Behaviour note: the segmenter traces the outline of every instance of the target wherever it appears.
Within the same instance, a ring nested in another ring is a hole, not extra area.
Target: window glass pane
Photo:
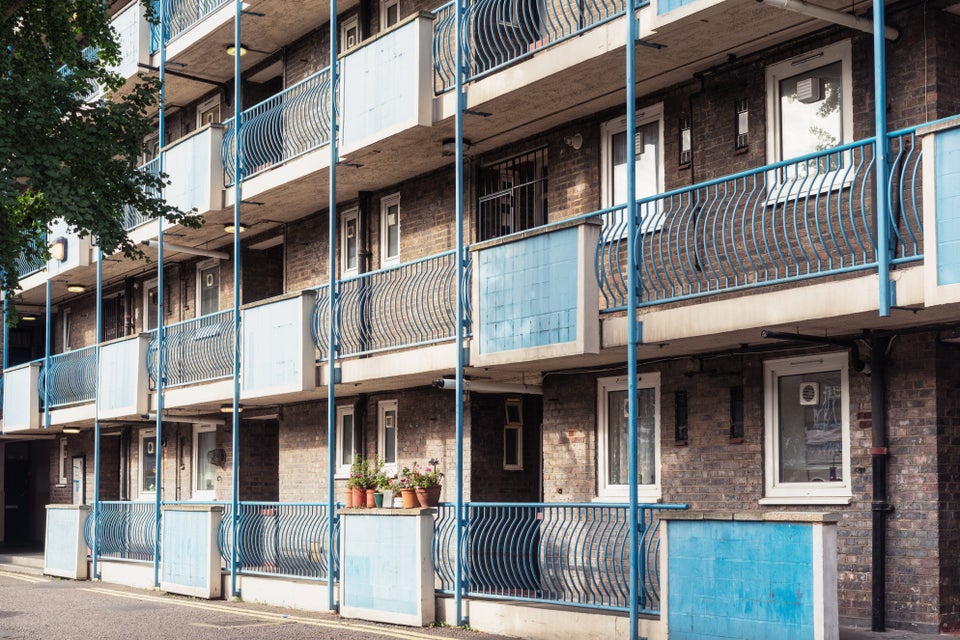
[[[778,441],[780,465],[779,474],[780,482],[809,482],[842,481],[842,456],[841,371],[831,371],[780,377],[778,381]]]
[[[635,174],[635,195],[638,199],[658,194],[660,181],[659,152],[659,120],[636,127],[635,144],[636,161]],[[626,131],[611,135],[611,149],[612,187],[613,197],[612,204],[621,204],[627,201],[627,176]]]
[[[513,427],[506,427],[504,432],[505,444],[505,457],[504,462],[506,466],[520,466],[519,453],[519,445],[520,429]]]
[[[386,217],[387,232],[386,241],[386,256],[389,258],[394,258],[399,256],[399,205],[394,204],[388,207]]]
[[[396,449],[396,410],[388,410],[384,412],[384,440],[383,455],[385,464],[395,464],[397,460]]]
[[[156,436],[151,436],[142,438],[141,443],[141,457],[142,479],[141,492],[156,492],[156,465],[157,461],[156,452]]]
[[[782,159],[787,159],[835,147],[843,143],[843,111],[841,86],[842,72],[841,62],[832,64],[782,80],[779,87],[780,101],[780,130]]]
[[[157,326],[157,302],[158,289],[156,285],[148,288],[146,296],[147,302],[145,313],[144,323],[143,323],[146,330],[154,330]]]
[[[219,311],[219,266],[214,266],[200,271],[200,315],[207,315]]]
[[[628,391],[623,390],[608,392],[608,484],[628,485],[629,446],[628,435]],[[655,388],[640,388],[638,392],[638,485],[652,485],[656,483],[655,467]]]
[[[353,461],[354,449],[353,445],[354,427],[354,418],[353,414],[341,414],[341,440],[340,465],[351,465]]]
[[[386,27],[390,27],[398,22],[399,14],[398,15],[399,7],[399,3],[393,3],[386,8]]]
[[[195,491],[215,491],[217,472],[217,468],[210,460],[208,454],[216,448],[216,431],[205,431],[197,434],[197,446],[195,472],[196,476],[195,483]]]
[[[353,270],[357,269],[357,218],[348,218],[345,223],[344,235],[345,239],[345,270]]]

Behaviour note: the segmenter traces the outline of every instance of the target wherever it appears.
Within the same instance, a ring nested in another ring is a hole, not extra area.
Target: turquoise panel
[[[805,640],[814,638],[813,565],[813,528],[803,524],[723,521],[671,521],[668,528],[668,627],[671,640],[715,640],[726,639],[753,640]]]
[[[47,515],[45,541],[45,563],[47,567],[59,571],[73,573],[77,566],[77,536],[79,532],[78,521],[78,511],[74,509],[47,509]]]
[[[162,556],[162,580],[168,583],[190,587],[207,588],[210,580],[210,538],[209,531],[210,513],[205,511],[185,511],[165,510],[163,514]]]
[[[480,309],[477,329],[480,343],[480,352],[486,354],[576,341],[579,273],[578,266],[578,229],[571,228],[481,250],[477,255]]]
[[[417,541],[419,536],[419,517],[365,516],[347,517],[343,518],[345,547],[342,570],[343,574],[344,604],[351,607],[416,616],[419,612],[421,592],[419,582],[421,570]]]
[[[697,1],[695,0],[658,0],[658,15],[662,15],[674,10]]]
[[[936,133],[935,153],[936,223],[938,265],[937,263],[938,284],[943,285],[960,283],[960,127]]]

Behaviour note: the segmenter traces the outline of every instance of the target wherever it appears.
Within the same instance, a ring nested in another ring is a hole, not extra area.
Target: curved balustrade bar
[[[233,373],[234,354],[233,335],[234,329],[233,310],[229,309],[164,327],[164,347],[166,351],[166,367],[164,373],[164,387],[172,387],[230,377]],[[151,379],[151,388],[156,389],[157,371],[157,332],[153,329],[147,355],[147,364]]]
[[[644,306],[755,287],[873,268],[877,263],[873,197],[875,186],[873,138],[639,200],[638,208],[636,268],[640,270],[639,306]],[[919,197],[921,156],[912,129],[890,135],[894,161],[889,188],[894,208],[891,221],[895,232],[894,260],[903,262],[922,259],[922,229]],[[599,212],[603,225],[596,252],[596,266],[605,312],[625,309],[627,294],[627,227],[625,206]]]
[[[239,114],[241,123],[239,138],[241,162],[241,175],[245,178],[329,143],[330,129],[329,107],[331,90],[329,67],[315,73],[298,83]],[[221,151],[221,157],[228,185],[232,184],[235,167],[234,148],[236,136],[235,118],[224,122],[225,128]]]
[[[44,258],[37,253],[39,247],[46,243],[46,235],[40,242],[32,241],[27,242],[16,261],[16,270],[19,278],[21,279],[38,272],[46,266],[46,262]]]
[[[123,211],[123,226],[125,230],[131,230],[153,219],[153,218],[143,215],[130,205],[125,205]],[[140,166],[140,170],[145,171],[154,176],[159,175],[160,161],[159,157],[151,160]],[[151,195],[157,195],[156,193]]]
[[[454,252],[447,252],[420,260],[368,273],[340,281],[335,310],[339,356],[373,353],[398,348],[424,345],[452,339],[455,331],[455,306],[456,261]],[[313,333],[322,359],[328,357],[325,332],[328,298],[319,294],[314,311]]]
[[[467,81],[475,80],[504,66],[531,55],[539,49],[579,34],[623,14],[625,5],[624,0],[550,0],[543,2],[536,0],[469,0],[464,13],[463,42]],[[433,46],[434,64],[434,87],[437,94],[453,89],[456,79],[456,51],[454,46],[456,35],[455,5],[451,2],[437,9],[435,15]],[[636,3],[637,8],[649,3]]]
[[[467,594],[473,597],[532,601],[622,611],[629,610],[629,511],[627,505],[583,503],[468,503],[466,507],[467,523],[463,547]],[[682,505],[640,505],[640,608],[642,613],[657,614],[660,605],[659,566],[659,513],[663,510],[687,508]],[[434,553],[438,590],[451,593],[454,587],[455,527],[453,506],[448,504],[438,508]]]
[[[79,402],[92,402],[96,396],[97,362],[97,345],[50,356],[49,370],[41,363],[39,375],[39,390],[41,406],[46,395],[51,408]],[[49,385],[49,394],[45,394],[45,389]]]
[[[226,4],[231,0],[162,0],[163,17],[167,26],[166,33],[167,43],[191,28],[196,24],[222,6]],[[159,47],[159,35],[152,35],[151,40],[152,51],[156,51]]]
[[[156,536],[155,505],[153,501],[135,502],[101,501],[99,505],[97,535],[99,556],[103,558],[153,563]],[[85,540],[89,549],[93,549],[94,521],[92,509],[85,522],[84,531]]]

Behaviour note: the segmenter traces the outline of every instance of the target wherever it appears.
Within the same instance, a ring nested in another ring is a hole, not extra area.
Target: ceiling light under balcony
[[[77,427],[63,427],[62,432],[62,433],[67,434],[79,434],[81,431],[81,429]]]
[[[233,414],[233,404],[222,404],[220,407],[220,413]],[[242,405],[238,405],[237,412],[242,413],[244,409]]]
[[[229,234],[233,234],[235,230],[234,223],[229,223],[224,225],[223,229],[225,233]],[[247,226],[241,223],[237,229],[241,234],[247,230]]]
[[[67,286],[67,291],[71,293],[82,293],[86,291],[86,287],[83,285],[76,284],[72,284]]]
[[[228,56],[233,57],[236,55],[236,48],[234,44],[226,45],[225,51]],[[239,51],[241,57],[247,54],[248,50],[247,46],[241,43]]]

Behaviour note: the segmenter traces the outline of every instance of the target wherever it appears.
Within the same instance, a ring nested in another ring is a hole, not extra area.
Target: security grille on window
[[[478,240],[482,241],[522,231],[546,224],[548,211],[547,192],[548,167],[546,147],[480,168],[478,184],[478,211],[477,232]]]

